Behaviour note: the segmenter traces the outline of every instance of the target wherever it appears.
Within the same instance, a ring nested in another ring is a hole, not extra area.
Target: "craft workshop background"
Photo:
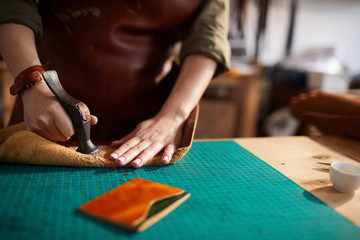
[[[209,86],[200,103],[200,115],[195,138],[220,138],[270,136],[313,135],[320,134],[316,129],[304,126],[289,113],[288,103],[291,97],[316,89],[342,93],[360,94],[360,60],[360,29],[357,25],[360,21],[360,1],[356,0],[245,0],[231,0],[231,9],[229,39],[232,50],[231,69],[226,73],[215,78]],[[6,126],[10,116],[14,99],[9,93],[9,89],[14,79],[8,71],[5,63],[0,60],[0,127]]]

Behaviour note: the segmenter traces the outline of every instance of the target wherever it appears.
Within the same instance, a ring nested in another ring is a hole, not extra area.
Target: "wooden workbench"
[[[249,138],[235,139],[236,142],[280,172],[344,216],[360,227],[360,190],[355,194],[345,194],[334,190],[330,181],[329,172],[329,166],[320,163],[330,163],[336,161],[346,162],[360,165],[360,142],[340,137],[330,136],[312,138],[302,136],[296,137],[279,137]]]

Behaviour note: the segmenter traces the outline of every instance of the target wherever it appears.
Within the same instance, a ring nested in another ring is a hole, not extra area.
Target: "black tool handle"
[[[47,85],[67,112],[71,119],[78,137],[79,141],[79,145],[77,151],[86,154],[97,155],[99,151],[98,148],[94,145],[90,139],[90,130],[91,126],[90,119],[90,113],[88,107],[82,102],[74,98],[67,93],[63,88],[60,82],[56,71],[47,71],[43,73],[43,78]]]

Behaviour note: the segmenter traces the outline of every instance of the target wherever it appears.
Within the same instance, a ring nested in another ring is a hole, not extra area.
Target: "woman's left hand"
[[[161,160],[162,164],[168,164],[172,157],[176,148],[181,144],[183,121],[168,117],[163,117],[155,116],[155,117],[139,123],[133,132],[117,141],[112,142],[112,147],[118,148],[110,155],[110,159],[120,166],[124,166],[130,162],[133,168],[138,168],[142,166],[161,151],[164,150]]]
[[[168,164],[172,157],[176,148],[180,145],[182,138],[183,124],[199,101],[202,95],[212,78],[217,66],[217,62],[206,55],[200,53],[198,54],[191,54],[187,56],[183,63],[178,77],[174,87],[159,112],[155,117],[138,124],[135,130],[123,138],[112,143],[112,147],[119,148],[110,155],[110,159],[114,160],[120,166],[124,166],[130,162],[133,167],[138,168],[142,166],[159,152],[164,150],[161,160],[163,164]]]

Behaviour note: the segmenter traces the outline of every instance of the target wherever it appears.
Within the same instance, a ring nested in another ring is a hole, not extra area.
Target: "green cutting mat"
[[[124,238],[133,239],[299,239],[360,239],[360,229],[280,173],[232,141],[220,141],[216,142],[195,142],[190,152],[179,162],[170,166],[144,167],[140,169],[100,169],[12,165],[4,164],[0,165],[0,239],[120,239]],[[135,177],[139,177],[181,188],[193,194],[188,200],[170,214],[143,233],[132,233],[83,215],[77,211],[80,205]]]

